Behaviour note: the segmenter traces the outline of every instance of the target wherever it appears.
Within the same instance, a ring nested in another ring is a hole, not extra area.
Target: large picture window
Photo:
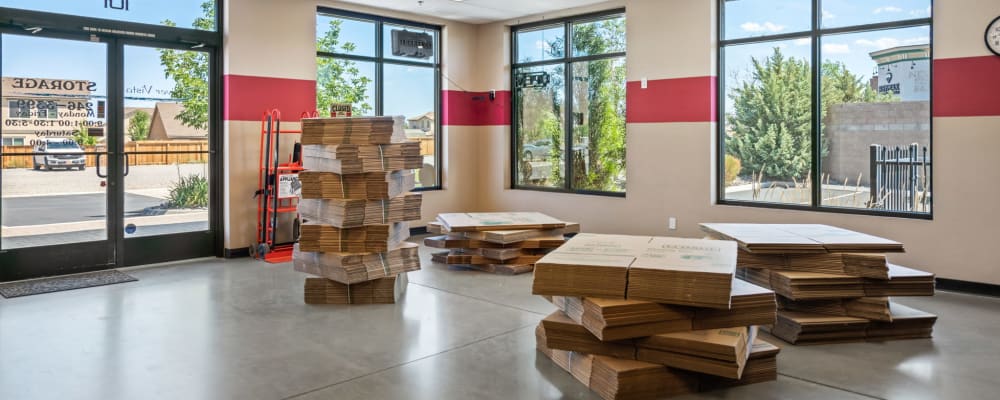
[[[317,18],[317,109],[322,116],[329,116],[331,104],[348,103],[353,105],[353,116],[406,116],[407,138],[421,143],[421,153],[424,157],[424,167],[416,172],[419,189],[440,189],[440,123],[438,119],[440,104],[440,27],[319,7]]]
[[[515,27],[513,31],[512,74],[513,102],[512,179],[514,188],[601,194],[624,195],[626,181],[625,148],[626,127],[625,114],[625,48],[626,40],[624,10],[615,11]]]
[[[724,203],[930,218],[933,195],[931,188],[931,0],[896,0],[890,7],[869,2],[846,0],[720,0],[719,92],[719,203]]]

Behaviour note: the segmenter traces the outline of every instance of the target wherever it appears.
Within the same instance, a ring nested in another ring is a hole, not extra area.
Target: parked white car
[[[48,170],[52,170],[56,168],[64,168],[68,169],[77,168],[81,170],[85,170],[86,159],[84,151],[74,140],[66,138],[47,138],[35,147],[34,152],[43,154],[37,154],[33,156],[33,168],[38,171],[43,166]]]

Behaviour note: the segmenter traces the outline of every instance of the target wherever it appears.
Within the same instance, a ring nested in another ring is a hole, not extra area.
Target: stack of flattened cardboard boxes
[[[579,234],[538,261],[534,274],[533,293],[545,297],[560,309],[543,320],[536,330],[538,349],[604,399],[650,399],[776,379],[778,348],[757,337],[757,326],[775,323],[777,302],[772,291],[734,278],[736,267],[736,243],[724,241],[657,237],[589,234]]]
[[[409,193],[415,185],[412,169],[422,166],[419,143],[405,140],[404,117],[372,117],[368,118],[324,118],[302,119],[303,167],[307,170],[299,175],[302,188],[298,210],[302,221],[300,237],[293,254],[294,269],[319,277],[306,279],[304,297],[307,304],[354,304],[395,303],[406,289],[405,272],[420,269],[418,245],[406,242],[409,235],[408,221],[420,220],[421,194]]]
[[[565,235],[579,232],[579,224],[568,223],[537,212],[498,212],[496,213],[448,213],[438,215],[437,221],[428,225],[428,231],[441,235],[424,239],[424,244],[428,247],[448,250],[432,254],[432,258],[435,262],[499,274],[520,274],[532,271],[536,262],[553,249],[565,243]]]
[[[885,253],[903,252],[903,245],[890,240],[826,225],[797,224],[713,224],[702,224],[702,229],[715,238],[737,241],[740,247],[738,258],[739,274],[749,281],[772,289],[778,294],[779,308],[777,323],[770,330],[773,335],[794,344],[813,344],[924,338],[931,338],[936,316],[890,301],[890,297],[909,296],[933,296],[935,283],[933,274],[888,263]]]

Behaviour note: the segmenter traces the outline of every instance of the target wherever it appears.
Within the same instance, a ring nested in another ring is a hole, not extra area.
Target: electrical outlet
[[[677,229],[676,222],[677,222],[675,217],[669,217],[668,222],[668,229],[671,230],[675,230]]]
[[[644,78],[641,78],[641,88],[643,89],[647,89],[648,87],[648,81],[646,77],[642,77]]]

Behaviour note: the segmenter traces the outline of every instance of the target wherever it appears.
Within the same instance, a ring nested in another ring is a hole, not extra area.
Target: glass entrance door
[[[0,37],[2,116],[0,126],[2,145],[0,176],[0,281],[69,273],[105,268],[115,263],[115,251],[112,240],[113,188],[96,174],[116,165],[107,152],[110,145],[114,146],[114,139],[108,135],[109,60],[109,43],[100,41],[88,41],[20,34],[2,33]]]
[[[218,186],[212,178],[219,116],[218,91],[214,77],[219,75],[214,48],[198,43],[162,43],[110,37],[70,35],[8,28],[0,33],[2,57],[2,146],[0,176],[0,282],[218,255]]]
[[[123,48],[123,89],[124,133],[122,140],[124,195],[126,207],[122,209],[125,265],[137,265],[176,259],[212,255],[214,240],[212,222],[212,146],[210,133],[213,129],[212,76],[212,51],[188,45],[169,47],[125,44]]]

